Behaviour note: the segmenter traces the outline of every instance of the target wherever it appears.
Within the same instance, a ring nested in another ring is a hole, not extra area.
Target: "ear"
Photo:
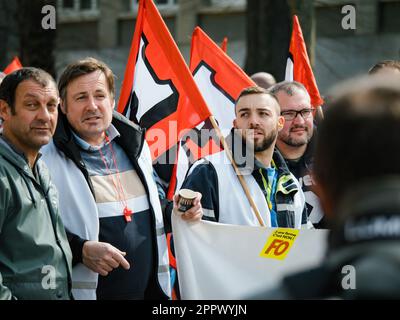
[[[234,119],[233,122],[233,126],[236,130],[238,128],[237,125],[236,119]]]
[[[282,130],[284,126],[285,122],[285,120],[283,116],[279,116],[278,119],[278,131]]]
[[[60,99],[60,108],[63,114],[66,114],[66,107],[64,102],[65,101]]]
[[[8,121],[10,119],[11,115],[11,109],[7,102],[4,100],[0,100],[0,119],[1,117],[4,121]]]
[[[115,105],[115,99],[113,99],[112,102],[112,108],[114,111]]]

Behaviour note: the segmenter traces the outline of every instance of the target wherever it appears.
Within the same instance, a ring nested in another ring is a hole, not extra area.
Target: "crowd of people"
[[[363,298],[400,297],[399,256],[397,248],[400,232],[400,205],[398,196],[400,191],[400,144],[398,132],[400,125],[400,61],[383,61],[373,66],[365,76],[345,83],[332,93],[324,109],[324,119],[317,122],[317,110],[313,108],[306,87],[295,81],[276,82],[268,73],[258,73],[252,76],[257,86],[244,88],[235,103],[235,116],[231,132],[227,138],[229,148],[199,160],[190,167],[182,187],[198,192],[192,207],[182,214],[178,214],[178,194],[169,202],[154,170],[144,130],[114,110],[115,102],[114,74],[106,64],[94,58],[88,58],[70,63],[62,73],[57,84],[47,72],[33,67],[24,67],[5,76],[0,85],[0,115],[3,125],[0,141],[0,299],[153,299],[166,300],[171,298],[171,281],[166,234],[172,232],[171,218],[173,214],[190,223],[202,220],[239,225],[260,226],[253,206],[258,208],[264,226],[302,229],[331,228],[327,257],[319,268],[285,278],[280,288],[261,293],[251,298],[260,299],[331,298]],[[341,267],[350,264],[357,268],[358,288],[350,292],[340,288]],[[242,150],[246,151],[245,162],[237,169],[228,159],[243,160]],[[247,170],[242,176],[245,186],[239,180],[237,170]]]

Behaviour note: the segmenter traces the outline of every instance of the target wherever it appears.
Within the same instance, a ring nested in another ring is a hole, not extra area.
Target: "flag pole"
[[[216,131],[219,138],[222,143],[224,150],[227,154],[228,158],[232,165],[241,185],[250,204],[257,219],[261,226],[265,226],[258,209],[251,195],[247,185],[234,160],[230,149],[226,142],[225,138],[224,138],[220,129],[213,115],[209,117],[210,120],[212,125]]]

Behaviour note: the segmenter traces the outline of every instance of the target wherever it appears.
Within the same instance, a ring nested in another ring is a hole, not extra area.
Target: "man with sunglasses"
[[[281,116],[285,117],[285,122],[284,126],[278,135],[276,146],[279,150],[285,159],[289,169],[299,181],[305,195],[310,222],[317,228],[324,228],[323,213],[321,208],[319,199],[313,191],[314,183],[311,173],[313,164],[314,127],[314,110],[311,105],[310,97],[306,89],[301,83],[294,81],[291,82],[285,81],[277,84],[269,89],[277,98],[281,108]]]

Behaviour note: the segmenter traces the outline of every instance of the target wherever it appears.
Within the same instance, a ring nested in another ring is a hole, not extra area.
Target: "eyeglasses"
[[[295,119],[299,113],[301,115],[303,119],[307,119],[313,114],[314,110],[313,108],[306,108],[298,111],[294,110],[289,110],[281,112],[281,114],[285,119],[286,120],[290,121]]]

